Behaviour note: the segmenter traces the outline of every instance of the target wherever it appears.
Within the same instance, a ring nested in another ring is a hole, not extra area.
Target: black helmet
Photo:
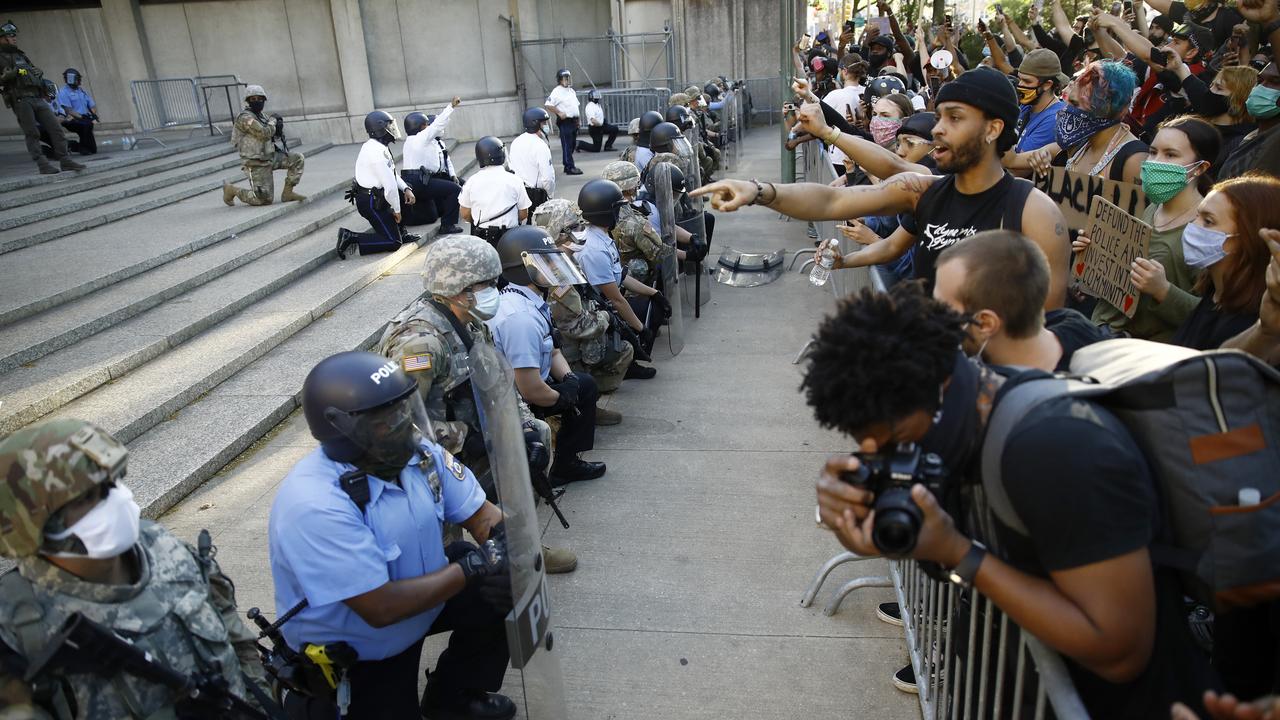
[[[500,166],[506,162],[505,146],[502,140],[493,136],[487,136],[480,139],[475,146],[475,154],[480,167]]]
[[[596,179],[588,182],[581,188],[577,202],[582,217],[591,224],[612,229],[617,223],[619,210],[626,202],[618,185],[609,180]]]
[[[417,384],[402,369],[400,364],[378,354],[362,351],[349,351],[333,355],[319,362],[307,375],[302,392],[302,404],[305,418],[312,435],[321,445],[326,455],[336,461],[351,462],[371,451],[368,443],[361,442],[359,430],[361,414],[389,407],[411,396],[417,398]]]
[[[376,140],[383,141],[388,137],[393,141],[401,137],[399,128],[394,118],[384,111],[373,111],[366,115],[364,122],[364,127],[369,137]]]
[[[557,73],[557,84],[561,80],[566,77],[571,77],[571,72],[566,68],[561,68]]]
[[[673,105],[666,110],[665,118],[666,122],[673,124],[683,130],[689,129],[693,127],[694,120],[688,108],[682,105]]]
[[[526,132],[534,133],[538,132],[543,124],[549,120],[550,116],[548,112],[542,107],[532,107],[523,112],[522,120],[523,126]]]
[[[18,32],[17,26],[10,20],[1,25],[0,26],[0,37],[4,37],[17,36]]]
[[[84,76],[78,69],[72,67],[64,70],[62,74],[64,81],[67,85],[75,86],[81,84]]]
[[[721,94],[720,88],[714,83],[708,83],[704,88],[704,93],[712,100],[718,99]]]
[[[525,259],[525,254],[540,255],[563,254],[556,246],[550,235],[541,227],[534,225],[517,225],[506,231],[497,242],[496,247],[502,267],[501,277],[514,284],[521,285],[528,285],[536,281],[530,274]]]
[[[670,165],[670,182],[673,193],[677,197],[687,192],[686,181],[685,175],[679,167],[673,163],[666,163]]]
[[[664,121],[662,114],[656,111],[647,111],[640,116],[639,123],[639,134],[637,140],[637,146],[647,148],[650,146],[650,133],[656,126]]]
[[[682,137],[681,129],[674,124],[669,122],[663,122],[654,127],[651,133],[649,147],[654,153],[669,152],[674,152],[674,142],[676,138]]]
[[[877,99],[895,93],[906,93],[906,88],[905,84],[901,79],[895,75],[879,75],[871,81],[867,90],[871,97]]]
[[[409,136],[415,135],[427,127],[432,122],[426,115],[420,112],[414,112],[409,114],[405,117],[403,126],[405,133]]]
[[[588,101],[600,102],[601,97],[599,91],[593,88],[588,94]]]

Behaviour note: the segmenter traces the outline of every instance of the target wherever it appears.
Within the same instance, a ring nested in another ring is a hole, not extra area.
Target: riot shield
[[[504,514],[512,594],[512,609],[506,617],[506,631],[511,657],[511,667],[521,673],[521,687],[503,689],[523,711],[523,717],[533,720],[562,720],[566,715],[558,638],[555,634],[551,603],[545,580],[540,527],[530,481],[526,448],[520,423],[513,372],[506,360],[489,344],[477,341],[468,354],[472,383],[499,504]]]
[[[654,165],[649,177],[649,188],[659,212],[661,236],[668,249],[661,261],[658,276],[660,283],[659,290],[667,297],[672,309],[666,333],[672,355],[678,355],[684,347],[684,331],[680,281],[680,263],[676,255],[676,205],[671,174],[672,164],[663,162]],[[651,305],[650,312],[657,311]]]
[[[690,247],[690,259],[686,264],[686,272],[693,274],[694,283],[684,283],[685,305],[693,308],[695,317],[699,317],[701,307],[710,301],[710,283],[706,282],[705,259],[710,250],[710,242],[705,221],[705,202],[703,198],[691,198],[686,194],[679,198],[677,206],[677,223],[693,236],[695,245]],[[695,121],[691,128],[684,131],[686,136],[677,140],[677,150],[685,164],[686,191],[703,186],[698,150],[702,141],[699,127]]]

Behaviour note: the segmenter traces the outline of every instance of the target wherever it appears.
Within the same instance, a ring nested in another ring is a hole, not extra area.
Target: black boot
[[[550,470],[549,476],[550,484],[554,487],[559,487],[574,482],[595,479],[604,475],[606,471],[606,463],[585,461],[573,456],[571,460],[563,461],[557,459]]]
[[[633,361],[624,375],[624,379],[650,379],[656,376],[656,368],[641,365]]]
[[[340,260],[345,260],[346,256],[346,251],[355,241],[351,236],[352,232],[345,228],[339,228],[338,235],[338,239],[336,247],[337,254]]]
[[[460,699],[452,701],[441,701],[434,698],[429,688],[422,701],[421,708],[422,717],[428,720],[508,720],[516,714],[516,705],[505,695],[496,693],[472,692]]]

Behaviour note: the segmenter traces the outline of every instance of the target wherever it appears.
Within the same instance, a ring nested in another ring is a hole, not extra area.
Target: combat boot
[[[61,170],[76,171],[85,169],[85,166],[75,161],[68,156],[64,156],[59,160]]]
[[[228,206],[234,206],[234,202],[237,195],[237,189],[234,185],[227,181],[224,181],[222,188],[223,196],[223,202]]]
[[[609,426],[621,424],[622,417],[620,412],[600,407],[596,408],[596,426]]]
[[[295,185],[293,184],[286,183],[282,192],[281,198],[281,202],[285,202],[294,201],[301,202],[306,200],[307,196],[294,192]]]
[[[37,161],[38,170],[42,174],[56,174],[61,171],[46,159],[42,158]]]
[[[572,572],[577,566],[577,558],[574,552],[566,548],[555,548],[543,545],[542,550],[547,574],[560,574]]]
[[[352,232],[345,228],[339,228],[338,235],[338,239],[336,247],[337,254],[340,260],[345,260],[347,248],[357,241],[352,236]]]

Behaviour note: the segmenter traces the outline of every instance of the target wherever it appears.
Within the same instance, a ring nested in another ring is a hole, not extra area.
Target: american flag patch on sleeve
[[[406,373],[411,372],[427,370],[432,369],[432,356],[429,352],[424,354],[403,356],[402,365],[403,369]]]

